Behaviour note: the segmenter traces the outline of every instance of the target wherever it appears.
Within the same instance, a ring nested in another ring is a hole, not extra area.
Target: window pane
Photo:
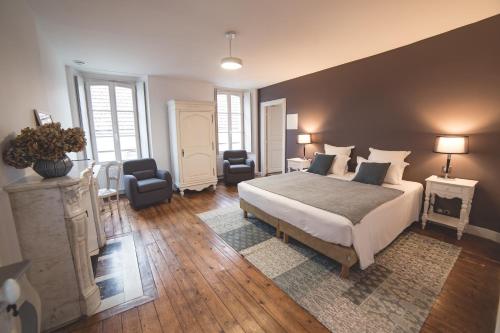
[[[115,161],[116,159],[115,152],[99,152],[98,154],[98,158],[99,162],[104,162]]]
[[[240,134],[242,130],[242,126],[241,115],[237,114],[233,114],[231,120],[232,125],[231,130],[232,128],[232,133],[239,132]]]
[[[241,144],[241,132],[232,132],[231,139],[232,140],[231,145],[231,149],[241,149],[242,145]]]
[[[118,111],[134,111],[133,102],[133,94],[132,96],[133,91],[132,88],[125,87],[121,87],[117,86],[115,88],[116,102],[116,106]]]
[[[217,97],[217,114],[218,132],[225,132],[227,133],[229,131],[228,114],[227,95],[223,94],[218,94]]]
[[[135,136],[120,136],[120,148],[123,150],[136,150],[136,140]]]
[[[231,95],[231,113],[241,113],[242,108],[240,96],[236,95]]]
[[[107,85],[91,85],[90,90],[92,109],[94,111],[98,111],[105,110],[110,111],[111,109],[110,98],[109,93],[109,89]]]
[[[137,159],[137,153],[134,149],[134,151],[123,151],[121,152],[122,160],[128,160]]]
[[[218,135],[219,152],[220,150],[221,152],[229,149],[228,140],[228,133],[223,133],[219,132]]]
[[[113,135],[113,131],[112,120],[111,112],[101,111],[94,111],[93,114],[94,125],[95,135],[96,137],[105,136],[111,136]]]
[[[228,130],[229,123],[228,125],[228,114],[226,113],[218,113],[218,119],[217,117],[218,123],[218,131],[227,132],[228,132],[229,128]]]
[[[130,112],[118,111],[117,114],[118,124],[118,128],[120,140],[120,147],[122,150],[121,156],[122,160],[126,160],[135,159],[137,155],[137,148],[135,120],[135,116],[134,112]]]
[[[133,112],[117,112],[118,124],[119,135],[122,136],[133,135],[134,137],[136,133],[135,128],[135,116]]]
[[[217,111],[227,113],[228,111],[227,99],[227,95],[225,94],[218,94],[217,97]]]
[[[96,150],[99,152],[107,152],[114,151],[114,140],[112,136],[103,136],[97,137],[96,135],[96,146],[97,144]]]

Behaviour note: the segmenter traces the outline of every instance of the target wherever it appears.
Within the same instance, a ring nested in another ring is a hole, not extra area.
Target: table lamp
[[[306,159],[306,144],[310,144],[311,142],[311,135],[309,134],[298,134],[297,139],[297,143],[302,144],[304,145],[303,150],[304,154],[303,158]]]
[[[469,143],[468,136],[451,136],[443,135],[436,137],[434,152],[439,153],[447,154],[447,160],[446,164],[443,168],[444,178],[449,179],[451,171],[451,154],[468,154]]]

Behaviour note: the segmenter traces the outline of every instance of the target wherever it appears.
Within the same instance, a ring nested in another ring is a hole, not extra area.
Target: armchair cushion
[[[229,171],[232,174],[251,173],[252,169],[249,165],[243,164],[238,164],[236,165],[231,165]]]
[[[156,172],[155,176],[152,177],[154,177],[168,181],[171,181],[171,176],[169,172],[165,170],[158,169]]]
[[[156,178],[148,178],[150,179],[146,179],[137,181],[137,184],[138,192],[143,193],[149,192],[160,189],[167,188],[168,186],[168,182],[164,180]]]
[[[230,164],[230,165],[245,164],[246,160],[246,158],[242,157],[238,157],[240,158],[228,158],[228,160]]]
[[[137,178],[137,180],[142,180],[155,177],[155,171],[153,170],[143,170],[139,171],[136,171],[131,174]]]

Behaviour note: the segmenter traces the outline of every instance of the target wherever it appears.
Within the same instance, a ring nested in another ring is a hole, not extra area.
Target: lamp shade
[[[298,134],[297,139],[297,143],[302,144],[310,144],[311,142],[311,135],[309,134]]]
[[[224,69],[229,70],[233,70],[240,69],[242,66],[242,61],[240,58],[234,57],[226,57],[221,60],[221,67]]]
[[[468,136],[437,136],[435,143],[434,152],[440,153],[453,154],[467,154],[469,149],[469,140]]]

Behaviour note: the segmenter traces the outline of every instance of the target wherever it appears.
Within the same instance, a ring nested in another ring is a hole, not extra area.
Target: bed
[[[249,211],[260,219],[276,227],[278,237],[282,232],[285,242],[290,236],[339,262],[342,264],[341,277],[347,277],[350,268],[358,261],[362,270],[374,263],[374,256],[392,242],[402,231],[419,218],[423,187],[419,182],[404,181],[399,185],[382,184],[382,186],[399,190],[404,192],[397,197],[380,205],[363,217],[359,223],[355,224],[345,217],[262,189],[243,182],[238,185],[240,200],[240,206],[246,215]],[[332,175],[324,176],[345,180],[350,180],[354,177],[354,173],[348,173],[343,176]]]

